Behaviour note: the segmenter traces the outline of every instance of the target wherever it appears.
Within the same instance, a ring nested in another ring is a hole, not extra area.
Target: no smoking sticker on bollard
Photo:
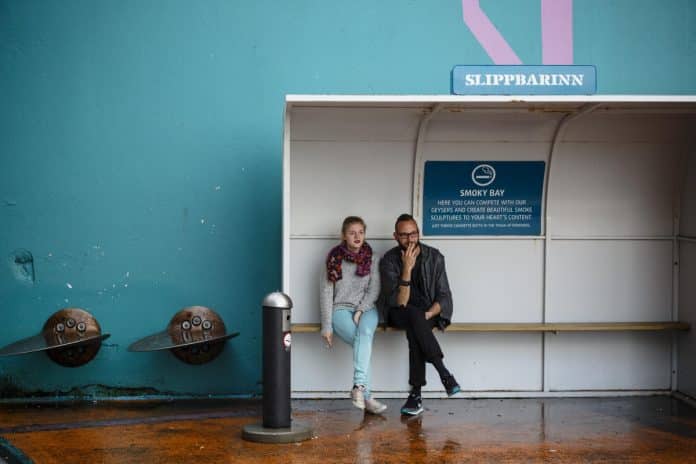
[[[292,337],[290,332],[285,332],[283,336],[283,345],[286,351],[289,351],[291,346],[291,341]]]

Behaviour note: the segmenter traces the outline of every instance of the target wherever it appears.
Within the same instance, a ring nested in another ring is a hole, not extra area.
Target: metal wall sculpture
[[[85,364],[92,360],[100,349],[102,340],[108,338],[111,334],[102,334],[100,326],[95,318],[88,312],[80,308],[64,308],[51,315],[45,323],[40,334],[17,341],[0,349],[0,356],[7,356],[23,354],[41,351],[45,351],[49,358],[60,365],[68,367],[77,367]]]
[[[228,339],[238,336],[240,332],[227,333],[225,325],[222,319],[216,312],[209,308],[201,306],[191,306],[183,309],[176,313],[170,321],[166,330],[149,336],[139,340],[129,346],[128,351],[142,352],[162,350],[170,350],[177,358],[189,364],[201,364],[211,361],[219,355],[224,348],[224,342]]]

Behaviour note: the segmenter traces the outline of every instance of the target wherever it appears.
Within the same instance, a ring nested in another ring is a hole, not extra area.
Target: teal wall
[[[260,302],[265,294],[281,287],[281,149],[283,98],[287,93],[448,94],[450,69],[456,64],[488,64],[492,62],[464,24],[458,0],[252,1],[190,1],[0,0],[0,315],[0,346],[37,333],[48,315],[65,306],[80,306],[92,312],[111,335],[94,361],[78,369],[59,368],[42,353],[0,359],[0,389],[5,397],[34,392],[90,392],[103,395],[156,393],[206,395],[247,395],[258,393],[261,376]],[[696,94],[696,3],[690,0],[574,0],[574,63],[598,66],[598,93]],[[231,329],[242,331],[214,362],[200,366],[186,366],[168,353],[127,353],[129,343],[163,328],[176,310],[193,303],[216,308]],[[538,0],[483,0],[480,4],[525,64],[541,64],[540,6]],[[26,248],[34,257],[35,283],[26,282],[17,272],[12,252]]]

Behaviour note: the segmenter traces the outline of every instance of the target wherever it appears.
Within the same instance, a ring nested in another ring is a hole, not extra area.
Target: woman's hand
[[[359,323],[359,321],[363,313],[363,311],[357,310],[353,313],[353,320],[356,325],[356,327]]]
[[[322,333],[322,338],[323,338],[326,344],[327,348],[332,348],[332,340],[333,336],[332,332],[327,333],[323,334]]]

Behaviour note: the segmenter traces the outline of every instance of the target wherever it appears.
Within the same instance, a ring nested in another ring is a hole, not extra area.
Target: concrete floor
[[[293,402],[293,421],[313,426],[315,438],[302,443],[278,445],[252,443],[241,440],[242,425],[260,421],[261,405],[258,401],[138,402],[111,404],[64,403],[51,405],[0,405],[0,445],[14,446],[36,463],[148,463],[325,463],[329,462],[364,463],[538,463],[696,463],[696,409],[670,397],[616,398],[425,400],[426,411],[421,417],[404,419],[397,413],[403,400],[388,400],[389,409],[384,416],[363,415],[346,400],[297,400]]]

